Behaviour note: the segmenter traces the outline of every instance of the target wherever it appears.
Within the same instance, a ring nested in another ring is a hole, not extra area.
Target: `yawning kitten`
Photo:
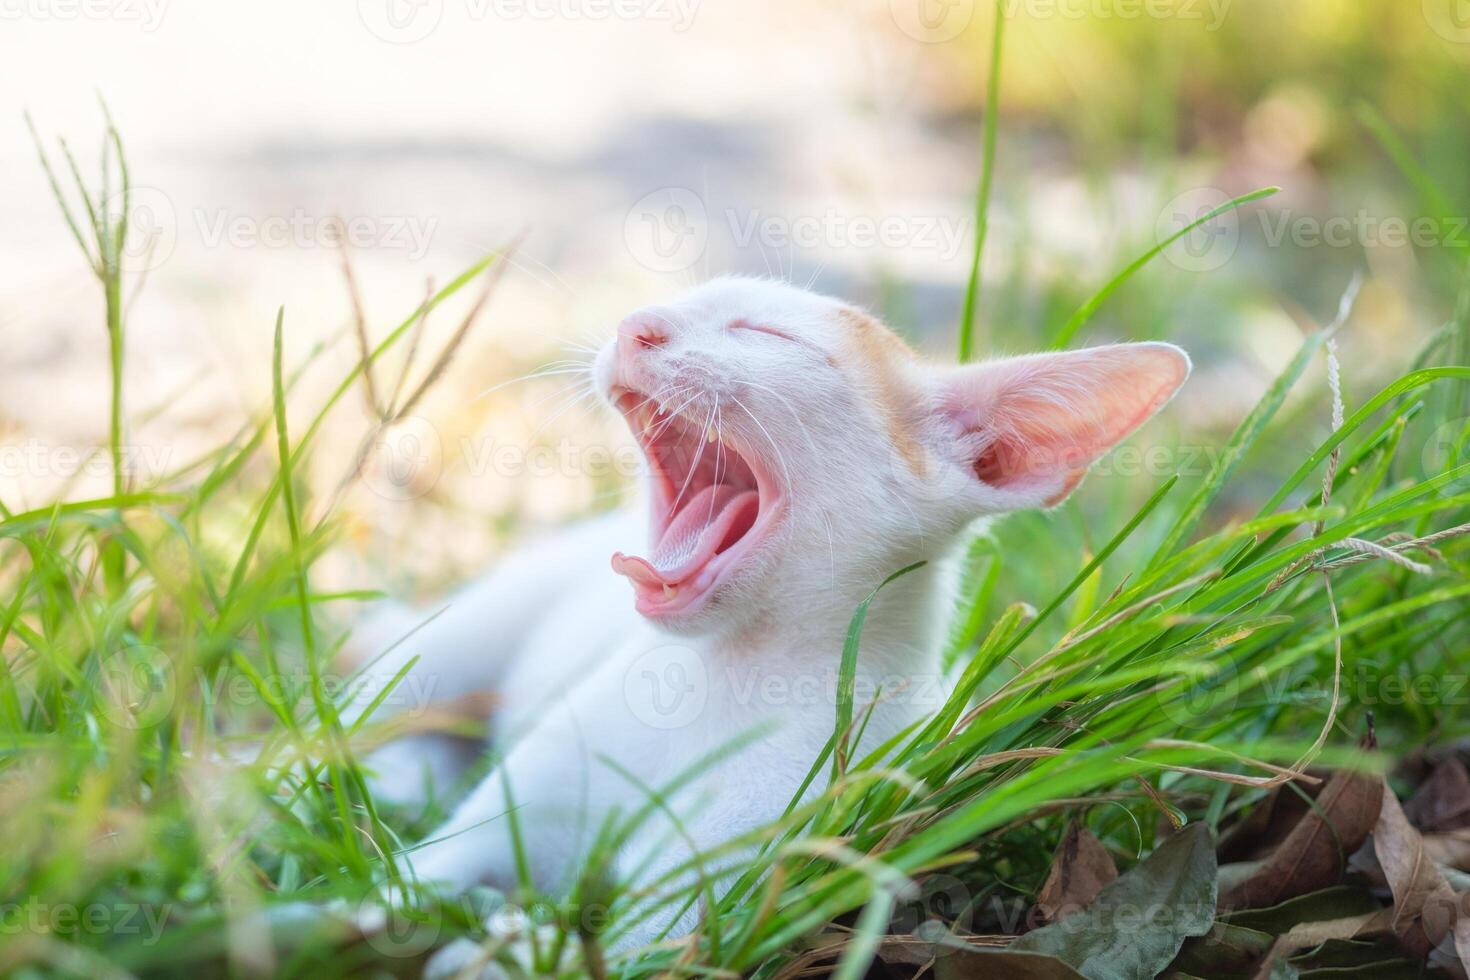
[[[648,461],[647,517],[621,514],[577,526],[505,560],[489,578],[468,587],[370,669],[384,683],[413,655],[425,688],[441,699],[493,691],[495,747],[504,760],[410,858],[418,878],[457,890],[479,882],[512,888],[518,876],[507,811],[513,798],[531,876],[547,892],[567,889],[608,814],[638,811],[656,790],[738,738],[754,738],[671,795],[620,853],[618,875],[650,882],[704,850],[779,817],[834,730],[836,676],[847,626],[859,602],[893,571],[923,560],[929,563],[885,587],[869,611],[858,658],[857,709],[878,697],[855,754],[865,752],[941,705],[945,695],[937,644],[950,602],[941,560],[960,533],[981,515],[1059,504],[1077,485],[1090,464],[1169,401],[1191,370],[1184,352],[1164,343],[1127,344],[954,366],[926,363],[872,316],[840,301],[772,282],[724,278],[627,317],[594,362],[594,380],[608,404],[626,418]],[[443,781],[458,762],[444,745],[421,735],[388,747],[369,761],[384,792],[409,795],[427,773]],[[365,634],[382,648],[431,616],[430,612],[382,620]],[[670,909],[621,942],[645,941],[672,924]],[[674,932],[694,925],[690,912]]]

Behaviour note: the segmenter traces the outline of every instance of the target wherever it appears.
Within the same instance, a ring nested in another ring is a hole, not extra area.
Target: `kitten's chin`
[[[731,578],[771,536],[785,510],[785,497],[758,457],[746,451],[740,442],[677,413],[668,413],[642,393],[627,391],[618,393],[613,402],[626,419],[649,463],[651,490],[650,544],[647,558],[618,552],[612,556],[612,570],[628,579],[634,589],[636,610],[651,620],[673,626],[693,620],[713,602]]]

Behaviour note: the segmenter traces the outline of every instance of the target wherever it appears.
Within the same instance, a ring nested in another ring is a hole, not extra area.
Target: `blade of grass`
[[[985,117],[983,127],[982,170],[975,205],[975,246],[972,254],[959,333],[958,359],[963,363],[972,359],[974,350],[974,330],[980,290],[981,262],[988,230],[988,214],[993,182],[998,129],[1000,81],[1006,6],[1003,0],[994,0],[995,5]]]
[[[844,644],[838,673],[832,778],[836,780],[845,774],[848,758],[848,740],[852,723],[856,666],[862,632],[871,603],[883,588],[905,575],[927,564],[921,561],[902,568],[888,576],[860,602],[850,621]]]
[[[1074,312],[1058,332],[1051,345],[1053,349],[1059,349],[1071,343],[1077,333],[1090,318],[1100,305],[1140,269],[1166,248],[1190,232],[1226,212],[1245,204],[1279,193],[1280,187],[1271,186],[1257,190],[1233,199],[1217,207],[1145,252],[1126,267]]]

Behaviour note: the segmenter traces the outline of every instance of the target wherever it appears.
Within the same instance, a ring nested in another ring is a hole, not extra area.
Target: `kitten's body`
[[[391,628],[414,633],[371,669],[384,683],[414,654],[418,676],[434,679],[431,694],[459,693],[470,687],[496,692],[490,727],[496,747],[508,752],[494,777],[484,779],[432,839],[448,838],[411,854],[418,877],[460,889],[481,881],[509,889],[517,883],[503,778],[508,778],[534,881],[551,894],[567,891],[603,819],[615,808],[625,816],[648,805],[650,793],[687,771],[705,770],[679,794],[681,835],[660,810],[648,816],[613,871],[625,880],[652,880],[690,857],[690,842],[705,850],[779,818],[834,729],[837,672],[847,620],[768,635],[762,642],[716,641],[670,635],[647,623],[630,606],[627,583],[606,572],[605,556],[637,539],[646,521],[621,511],[545,537],[508,558],[491,576],[464,589],[422,626],[396,613]],[[871,606],[855,686],[860,706],[880,689],[884,697],[861,734],[858,756],[943,704],[945,691],[934,630],[943,618],[932,607],[943,591],[930,587],[938,570],[921,569],[889,585]],[[429,735],[393,743],[370,759],[385,794],[408,802],[420,799],[426,776],[441,790],[468,761],[461,748]],[[627,942],[648,939],[669,924],[669,916],[655,916]],[[708,761],[743,736],[753,739],[721,762]]]
[[[419,878],[459,889],[479,881],[509,888],[517,880],[507,788],[534,878],[544,890],[566,890],[606,816],[656,805],[610,870],[624,880],[654,881],[698,851],[716,847],[780,816],[835,729],[837,672],[848,624],[858,603],[894,571],[921,560],[930,563],[886,587],[870,607],[858,657],[857,714],[874,701],[857,754],[881,744],[943,703],[938,636],[947,602],[939,563],[959,533],[979,515],[1057,503],[1077,484],[1089,463],[1167,402],[1187,374],[1187,358],[1166,344],[1139,344],[949,368],[925,364],[875,319],[836,300],[771,283],[722,279],[626,319],[593,368],[597,386],[629,420],[653,465],[651,518],[607,517],[531,546],[461,594],[371,669],[383,681],[413,654],[423,657],[415,672],[435,699],[489,690],[498,696],[492,727],[503,761],[411,858]],[[420,736],[372,759],[385,789],[412,790],[425,766],[443,780],[458,762]],[[382,620],[367,636],[370,651],[402,635],[433,612]],[[666,909],[622,941],[645,941],[674,920]],[[701,768],[713,754],[748,735],[748,745]],[[701,775],[666,795],[662,792],[692,768]],[[642,544],[650,559],[623,555]]]

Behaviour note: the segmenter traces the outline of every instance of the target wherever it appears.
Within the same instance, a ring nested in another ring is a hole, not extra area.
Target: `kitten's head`
[[[859,597],[902,563],[937,555],[953,536],[979,515],[1058,504],[1074,489],[1092,462],[1145,421],[1172,397],[1190,372],[1184,352],[1163,343],[1127,344],[953,366],[925,362],[877,320],[848,304],[775,282],[720,278],[671,302],[630,314],[597,358],[593,374],[606,399],[627,419],[649,462],[652,513],[646,557],[615,554],[612,567],[633,583],[638,611],[668,628],[702,632],[822,613],[829,608],[846,617]]]

